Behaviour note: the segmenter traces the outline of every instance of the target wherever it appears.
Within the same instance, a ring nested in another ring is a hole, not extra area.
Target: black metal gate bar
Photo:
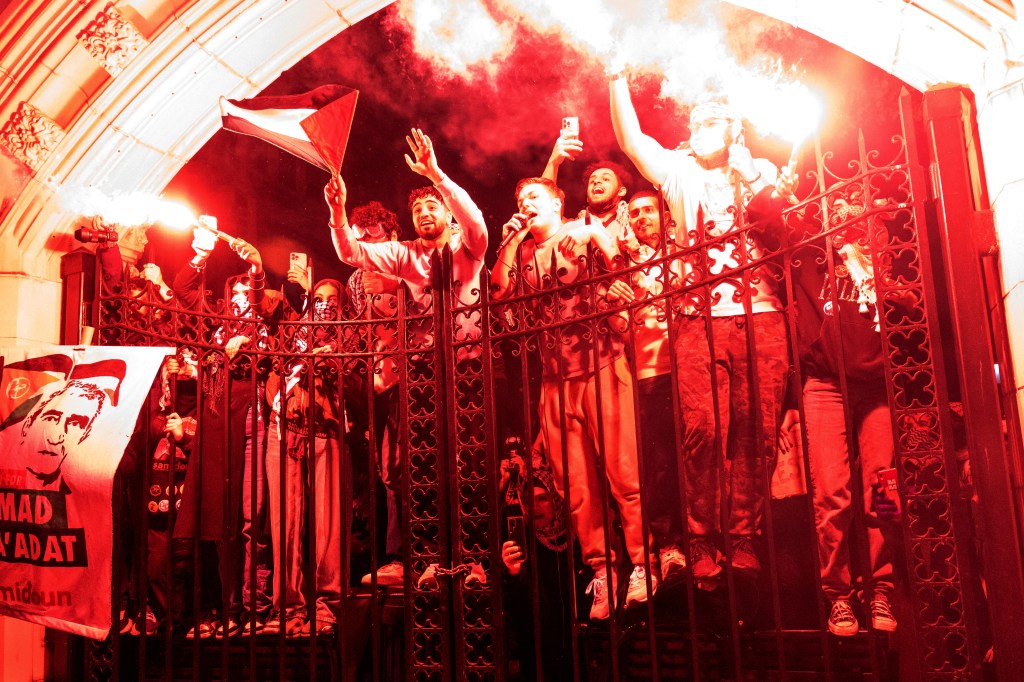
[[[829,609],[820,580],[815,580],[814,584],[824,676],[825,682],[831,682],[834,678],[834,657],[827,627]],[[800,222],[798,212],[791,212],[784,217],[782,238],[783,254],[783,271],[786,300],[792,302],[796,294],[793,284],[793,235]],[[820,139],[815,139],[815,168],[808,174],[816,183],[810,194],[822,198],[809,200],[803,210],[815,209],[823,216],[825,212],[825,167],[820,146]],[[799,360],[800,356],[796,316],[788,313],[786,317],[789,337],[790,357],[795,358],[789,380],[798,388],[803,386],[804,373]],[[805,484],[808,488],[805,494],[806,508],[811,524],[815,524],[813,493],[810,487],[811,477],[810,459],[806,455],[809,451],[807,429],[801,428],[799,436],[804,455],[802,466]],[[794,390],[799,415],[806,414],[802,390]],[[812,552],[814,573],[816,577],[821,575],[821,561],[819,552]],[[816,529],[812,528],[815,535],[816,542]]]

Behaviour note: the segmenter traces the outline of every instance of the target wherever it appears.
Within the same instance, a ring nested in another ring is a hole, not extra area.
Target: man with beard
[[[678,285],[678,267],[660,261],[675,249],[668,230],[664,240],[662,227],[671,225],[667,212],[663,217],[658,195],[651,190],[640,190],[629,199],[628,208],[630,228],[636,239],[631,242],[620,240],[620,250],[628,255],[627,266],[649,263],[646,267],[631,271],[627,280],[617,279],[610,284],[607,298],[615,304],[620,302],[637,303],[630,311],[634,345],[634,371],[637,383],[646,497],[645,502],[649,526],[659,553],[661,577],[663,581],[682,574],[687,564],[684,551],[675,441],[675,423],[665,425],[664,416],[673,412],[671,362],[668,338],[668,314],[665,298],[660,298],[667,286]],[[646,299],[657,299],[645,304]]]
[[[330,209],[330,225],[336,252],[342,261],[363,270],[362,283],[367,284],[367,273],[379,273],[398,279],[407,286],[412,302],[423,311],[431,310],[431,281],[432,261],[437,251],[449,246],[452,253],[452,287],[455,307],[472,306],[479,302],[480,277],[487,248],[488,236],[482,213],[467,193],[440,170],[430,138],[417,128],[406,139],[413,153],[404,157],[409,169],[433,182],[433,186],[414,189],[408,198],[417,239],[408,241],[366,240],[373,225],[350,225],[345,211],[346,189],[342,178],[335,176],[325,188],[325,198]],[[480,338],[480,312],[476,310],[455,315],[456,336],[458,341],[471,341]],[[390,561],[377,571],[364,577],[363,582],[390,585],[401,584],[405,576],[403,568],[393,555]],[[479,346],[461,346],[457,354],[458,374],[480,373]],[[431,320],[417,321],[413,317],[414,328],[409,330],[410,341],[427,352],[433,345]],[[411,357],[410,376],[419,379],[440,370],[431,367],[422,354]],[[390,538],[386,544],[394,551],[402,551],[401,539]],[[401,463],[393,458],[389,464],[391,470],[401,472]],[[389,516],[397,521],[402,510],[396,508]],[[393,479],[392,486],[401,486],[401,478]]]
[[[577,219],[584,219],[588,224],[599,223],[605,227],[614,240],[629,236],[628,221],[625,198],[633,182],[632,176],[622,165],[610,160],[602,159],[588,165],[585,170],[583,176],[587,184],[586,207],[577,214]],[[574,160],[583,148],[583,142],[576,136],[563,131],[556,142],[542,176],[557,184],[558,171],[564,160]]]
[[[303,590],[303,574],[309,575],[309,583],[315,587],[315,629],[320,635],[334,632],[341,601],[341,491],[340,484],[341,452],[339,436],[342,428],[337,380],[342,374],[339,368],[331,367],[332,360],[317,361],[307,355],[305,359],[285,360],[281,374],[271,373],[267,388],[271,411],[266,460],[275,576],[284,576],[284,591],[274,590],[274,607],[280,621],[268,621],[264,632],[276,632],[283,624],[288,635],[309,634],[312,627],[306,619],[307,607]],[[296,352],[314,355],[339,352],[341,330],[338,326],[326,324],[340,319],[342,287],[338,281],[325,278],[313,288],[310,325],[299,326],[291,344]],[[307,506],[315,503],[316,525],[308,533],[308,541],[315,543],[315,566],[304,568],[303,540]],[[313,471],[313,488],[307,493],[310,467]],[[313,422],[309,421],[310,401],[314,401]],[[281,515],[282,496],[284,500],[284,519]],[[310,451],[310,431],[313,435],[313,445]]]
[[[382,273],[398,278],[409,287],[413,301],[427,305],[430,288],[431,261],[434,251],[449,245],[453,253],[453,280],[460,305],[474,305],[479,299],[479,279],[487,246],[487,233],[482,213],[466,192],[440,170],[430,138],[418,129],[413,129],[411,137],[406,137],[415,158],[405,157],[410,169],[431,181],[434,186],[414,189],[408,197],[417,239],[412,241],[369,243],[358,238],[355,228],[348,223],[345,207],[346,189],[341,176],[335,176],[325,188],[325,198],[330,209],[330,225],[337,254],[342,261],[363,270]],[[458,223],[460,230],[453,229],[453,218]]]
[[[754,159],[744,143],[741,120],[725,101],[711,99],[698,103],[691,112],[689,146],[670,151],[642,131],[622,72],[610,80],[612,122],[618,143],[644,177],[660,189],[677,224],[675,235],[679,246],[693,250],[686,262],[686,283],[715,278],[710,286],[699,286],[685,292],[685,313],[678,318],[674,349],[683,431],[691,563],[694,579],[710,588],[722,569],[722,542],[734,569],[755,574],[761,568],[753,543],[759,534],[763,507],[762,466],[774,443],[788,362],[785,317],[770,274],[762,269],[747,271],[738,268],[766,254],[745,226],[754,219],[777,212],[796,184],[791,168],[779,179],[776,167],[767,159]],[[721,528],[719,508],[723,483],[715,446],[716,423],[730,463],[728,528]],[[722,398],[716,415],[714,408],[713,384]],[[747,328],[748,310],[752,315],[752,329]],[[748,341],[756,337],[756,355]],[[723,238],[734,231],[742,236]]]

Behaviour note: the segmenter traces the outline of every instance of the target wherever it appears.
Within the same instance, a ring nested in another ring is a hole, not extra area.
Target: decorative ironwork
[[[6,149],[36,172],[46,163],[56,147],[65,136],[65,131],[55,122],[29,103],[23,102],[0,131],[0,142]]]
[[[145,46],[147,42],[139,31],[110,3],[100,12],[92,22],[76,36],[78,41],[103,67],[113,77],[118,76],[126,66]]]
[[[904,506],[902,523],[915,622],[901,626],[917,630],[921,674],[935,679],[969,675],[969,610],[965,608],[963,584],[970,572],[961,562],[953,498],[948,485],[951,437],[943,415],[948,399],[932,348],[935,341],[934,292],[926,281],[920,235],[923,204],[905,139],[896,138],[892,157],[884,163],[861,142],[859,157],[839,173],[824,154],[809,173],[810,191],[771,225],[741,220],[734,231],[718,235],[701,226],[686,245],[648,259],[627,259],[610,268],[595,267],[592,259],[563,259],[541,274],[528,262],[513,273],[528,283],[500,301],[490,301],[482,284],[479,302],[456,301],[451,283],[436,288],[428,301],[400,301],[390,318],[363,317],[326,324],[352,343],[319,356],[318,373],[381,377],[384,372],[398,372],[402,409],[401,432],[404,449],[403,494],[408,551],[405,590],[406,664],[413,680],[500,679],[504,674],[500,564],[495,561],[502,537],[497,479],[495,399],[493,375],[499,362],[521,373],[523,387],[532,382],[528,357],[561,344],[609,335],[618,323],[642,325],[641,309],[654,306],[662,319],[702,315],[723,296],[746,305],[752,290],[764,282],[781,290],[796,268],[821,268],[832,282],[853,281],[843,299],[861,303],[865,314],[877,309],[876,325],[883,344],[884,374]],[[228,292],[218,302],[201,295],[190,308],[164,302],[150,284],[127,281],[101,298],[99,335],[104,344],[173,345],[201,360],[213,395],[218,375],[282,365],[310,330],[310,321],[281,321],[272,328],[239,320],[231,311]],[[745,646],[728,647],[702,632],[691,633],[693,658],[712,657],[703,670],[751,670]],[[656,267],[660,284],[630,301],[612,301],[605,295],[612,282],[650,273]],[[856,264],[835,255],[847,244],[855,244],[874,264],[873,282],[855,278]],[[216,336],[244,331],[255,341],[236,357],[228,357]],[[524,393],[517,404],[498,406],[519,413],[521,434],[536,433],[530,398]],[[437,272],[446,273],[447,252],[433,264]],[[382,349],[375,339],[394,336],[394,344]],[[617,642],[617,625],[612,622],[608,639]],[[780,648],[777,666],[784,671],[787,661]],[[575,588],[570,587],[571,611],[575,617]],[[728,624],[737,642],[745,633]],[[731,652],[735,659],[732,668],[722,660]],[[822,638],[823,655],[834,656]]]

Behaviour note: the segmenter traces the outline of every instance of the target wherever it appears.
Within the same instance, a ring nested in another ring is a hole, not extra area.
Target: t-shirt
[[[682,248],[696,246],[710,240],[714,242],[688,258],[687,283],[694,283],[726,273],[746,262],[760,258],[765,254],[748,230],[742,241],[726,237],[736,226],[736,206],[745,208],[754,196],[745,185],[733,177],[728,168],[706,170],[700,167],[691,153],[685,150],[674,150],[675,163],[661,190],[673,218],[677,221],[676,238]],[[744,273],[738,271],[720,280],[711,290],[711,315],[717,317],[744,315],[742,281]],[[772,277],[760,270],[749,272],[751,305],[753,313],[782,311],[782,304],[775,291]],[[696,287],[688,297],[693,302],[686,308],[689,314],[702,314],[706,298],[703,287]],[[778,172],[774,165],[766,159],[754,159],[755,166],[769,184],[775,184]]]

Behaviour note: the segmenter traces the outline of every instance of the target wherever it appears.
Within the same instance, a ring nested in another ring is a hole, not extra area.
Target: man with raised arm
[[[598,477],[597,457],[603,457],[605,475],[620,512],[626,548],[634,568],[629,580],[626,605],[648,601],[648,577],[652,594],[657,588],[657,575],[647,574],[642,530],[634,412],[633,380],[623,352],[622,320],[610,313],[588,320],[596,312],[592,287],[605,288],[604,284],[591,278],[601,273],[593,267],[597,251],[607,265],[619,254],[605,228],[578,220],[562,223],[563,192],[547,178],[529,178],[519,181],[516,195],[519,212],[505,225],[506,238],[490,277],[495,300],[534,292],[534,323],[545,327],[538,343],[543,367],[540,402],[540,442],[550,464],[558,491],[568,502],[585,563],[595,572],[587,592],[593,594],[590,620],[604,620],[610,617],[609,588],[614,595],[615,571],[606,565],[609,554],[614,567],[615,556],[606,543],[603,509],[605,505]]]
[[[629,236],[629,226],[625,199],[633,184],[633,177],[622,165],[608,159],[601,159],[588,165],[583,174],[587,184],[586,197],[586,207],[579,212],[576,217],[590,223],[599,223],[605,227],[614,240]],[[558,175],[561,164],[567,160],[575,160],[576,156],[582,152],[583,144],[577,134],[563,130],[556,141],[542,176],[557,184]]]
[[[622,71],[610,78],[612,126],[620,146],[644,177],[659,188],[677,225],[676,242],[691,253],[686,262],[689,283],[711,278],[710,286],[694,288],[686,294],[687,307],[677,323],[675,355],[683,432],[691,564],[695,581],[711,588],[722,569],[721,545],[727,540],[733,569],[755,573],[761,568],[752,543],[759,533],[763,507],[762,464],[774,441],[788,362],[785,319],[770,276],[762,269],[747,271],[738,268],[765,255],[751,234],[729,238],[724,235],[743,230],[748,222],[781,207],[781,202],[791,194],[796,182],[789,168],[780,179],[776,167],[767,159],[754,159],[744,143],[741,120],[724,100],[708,100],[697,104],[691,112],[689,145],[670,151],[642,131]],[[719,508],[722,484],[715,444],[716,422],[731,466],[729,527],[721,528]],[[720,407],[715,415],[712,386],[717,386]],[[748,332],[756,339],[756,353],[748,341]],[[747,310],[752,314],[752,330],[747,329]]]
[[[407,138],[414,157],[404,156],[410,169],[431,181],[434,186],[414,189],[409,195],[409,204],[417,240],[376,243],[361,242],[347,220],[345,207],[346,191],[344,182],[340,176],[335,176],[325,188],[325,197],[331,212],[330,225],[337,254],[342,261],[364,270],[391,275],[404,281],[409,287],[413,300],[423,304],[430,288],[431,258],[434,251],[449,245],[453,252],[453,283],[461,305],[474,305],[479,299],[479,276],[482,269],[488,236],[482,213],[466,192],[440,170],[430,138],[417,128]],[[460,231],[453,230],[453,219],[458,223]]]
[[[488,237],[482,213],[467,193],[440,170],[430,138],[417,128],[406,139],[414,155],[404,157],[410,169],[431,181],[434,186],[418,188],[410,192],[409,203],[417,240],[371,242],[363,238],[372,225],[349,225],[345,209],[346,191],[344,181],[339,177],[333,178],[324,190],[330,213],[330,225],[337,254],[341,260],[368,273],[379,273],[397,278],[408,286],[412,300],[421,306],[429,306],[433,251],[449,246],[452,251],[452,282],[457,306],[470,306],[479,303],[480,279]],[[458,340],[472,340],[480,337],[480,314],[475,312],[456,316]],[[378,584],[397,585],[404,581],[404,566],[392,556],[390,561],[377,571]],[[476,346],[456,353],[460,361],[477,356],[479,352]],[[392,537],[387,544],[391,550],[400,551],[403,546]],[[392,472],[402,473],[399,463],[391,460],[388,464]],[[397,520],[401,509],[389,511],[389,517]],[[401,481],[393,480],[391,485],[400,490]],[[363,582],[368,583],[373,579],[367,576]],[[364,273],[362,281],[365,286],[367,279]]]

